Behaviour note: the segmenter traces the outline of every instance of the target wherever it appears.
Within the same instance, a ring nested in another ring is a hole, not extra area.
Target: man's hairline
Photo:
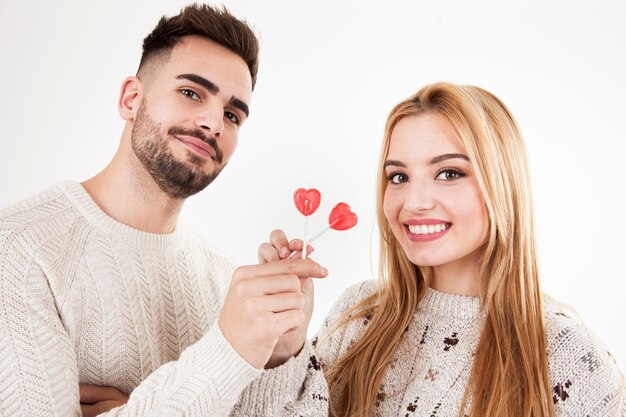
[[[252,80],[253,76],[250,67],[243,57],[239,54],[222,44],[209,37],[195,34],[191,34],[180,37],[173,45],[160,48],[152,51],[147,54],[142,56],[139,68],[138,68],[135,76],[144,82],[146,82],[149,76],[144,76],[141,72],[148,72],[143,68],[150,65],[154,66],[157,63],[151,63],[161,57],[160,66],[159,68],[165,66],[171,59],[175,47],[181,44],[186,40],[194,37],[210,41],[219,46],[223,47],[241,60],[245,66]],[[155,73],[157,68],[149,73],[151,74]],[[252,91],[255,89],[252,86]]]

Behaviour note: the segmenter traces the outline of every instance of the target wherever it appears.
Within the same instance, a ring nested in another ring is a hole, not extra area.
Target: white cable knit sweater
[[[307,369],[312,348],[308,343],[299,356],[270,371],[257,370],[240,357],[222,335],[217,322],[233,269],[232,263],[214,248],[182,227],[167,236],[145,233],[116,222],[99,209],[79,183],[68,181],[0,212],[0,416],[80,416],[78,382],[114,387],[131,395],[128,404],[110,411],[110,416],[227,416],[241,397],[233,416],[282,415],[292,402],[309,415],[326,412],[314,410],[318,405],[300,399],[300,387],[312,378],[324,385],[322,374]]]
[[[426,417],[457,417],[468,379],[483,320],[477,297],[458,296],[429,289],[421,302],[397,349],[376,401],[371,416]],[[614,360],[598,340],[577,320],[564,315],[553,300],[545,298],[545,322],[548,345],[549,370],[556,412],[558,417],[626,417],[626,398],[620,372]],[[371,318],[364,317],[332,332],[332,323],[344,312],[361,300],[375,291],[375,282],[368,281],[351,286],[338,301],[329,314],[324,327],[314,342],[322,367],[327,368],[346,352],[353,342],[362,335]],[[511,381],[511,389],[515,389],[516,381]]]

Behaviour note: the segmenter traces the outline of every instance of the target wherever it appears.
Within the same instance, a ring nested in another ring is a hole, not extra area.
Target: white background
[[[241,132],[239,147],[228,168],[211,187],[188,201],[181,217],[241,263],[255,263],[257,247],[273,228],[284,228],[292,238],[301,235],[304,220],[291,201],[295,188],[319,188],[323,203],[310,220],[310,232],[323,227],[332,205],[345,200],[361,218],[357,228],[344,232],[330,231],[317,241],[315,258],[330,270],[330,277],[317,285],[316,310],[310,333],[316,330],[335,299],[349,284],[375,276],[378,246],[374,221],[374,194],[376,165],[385,119],[392,106],[427,83],[443,80],[482,86],[499,96],[515,115],[526,138],[533,179],[543,290],[575,308],[586,324],[598,334],[626,370],[626,257],[625,184],[626,122],[626,4],[623,0],[493,1],[391,1],[368,3],[361,1],[261,1],[229,0],[226,4],[234,14],[251,22],[262,41],[261,65],[250,118]],[[0,206],[5,206],[67,178],[83,181],[104,167],[116,149],[123,125],[115,105],[122,79],[136,71],[142,40],[163,14],[175,14],[185,2],[172,0],[46,1],[0,0]]]

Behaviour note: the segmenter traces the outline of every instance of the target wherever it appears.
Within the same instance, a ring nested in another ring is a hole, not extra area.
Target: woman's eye
[[[238,116],[234,113],[227,111],[224,112],[225,117],[235,124],[238,125],[240,124],[240,120]]]
[[[191,99],[200,101],[200,98],[197,93],[196,94],[193,90],[187,89],[181,89],[180,92],[184,95]]]
[[[440,171],[435,178],[436,180],[451,181],[465,176],[465,174],[460,171],[451,169],[446,169],[441,171]]]
[[[394,184],[398,184],[402,183],[407,182],[408,178],[405,174],[401,173],[392,173],[387,176],[387,180],[392,183]]]

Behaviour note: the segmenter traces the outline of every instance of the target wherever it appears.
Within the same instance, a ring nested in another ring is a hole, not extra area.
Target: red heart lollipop
[[[337,230],[346,230],[351,228],[357,224],[358,220],[357,215],[351,211],[350,207],[348,204],[341,202],[336,205],[332,210],[329,216],[329,224],[332,229]]]
[[[312,188],[307,190],[303,188],[300,188],[295,191],[294,196],[294,202],[298,210],[305,216],[309,216],[315,212],[319,206],[321,200],[321,196],[320,192],[316,189]]]

